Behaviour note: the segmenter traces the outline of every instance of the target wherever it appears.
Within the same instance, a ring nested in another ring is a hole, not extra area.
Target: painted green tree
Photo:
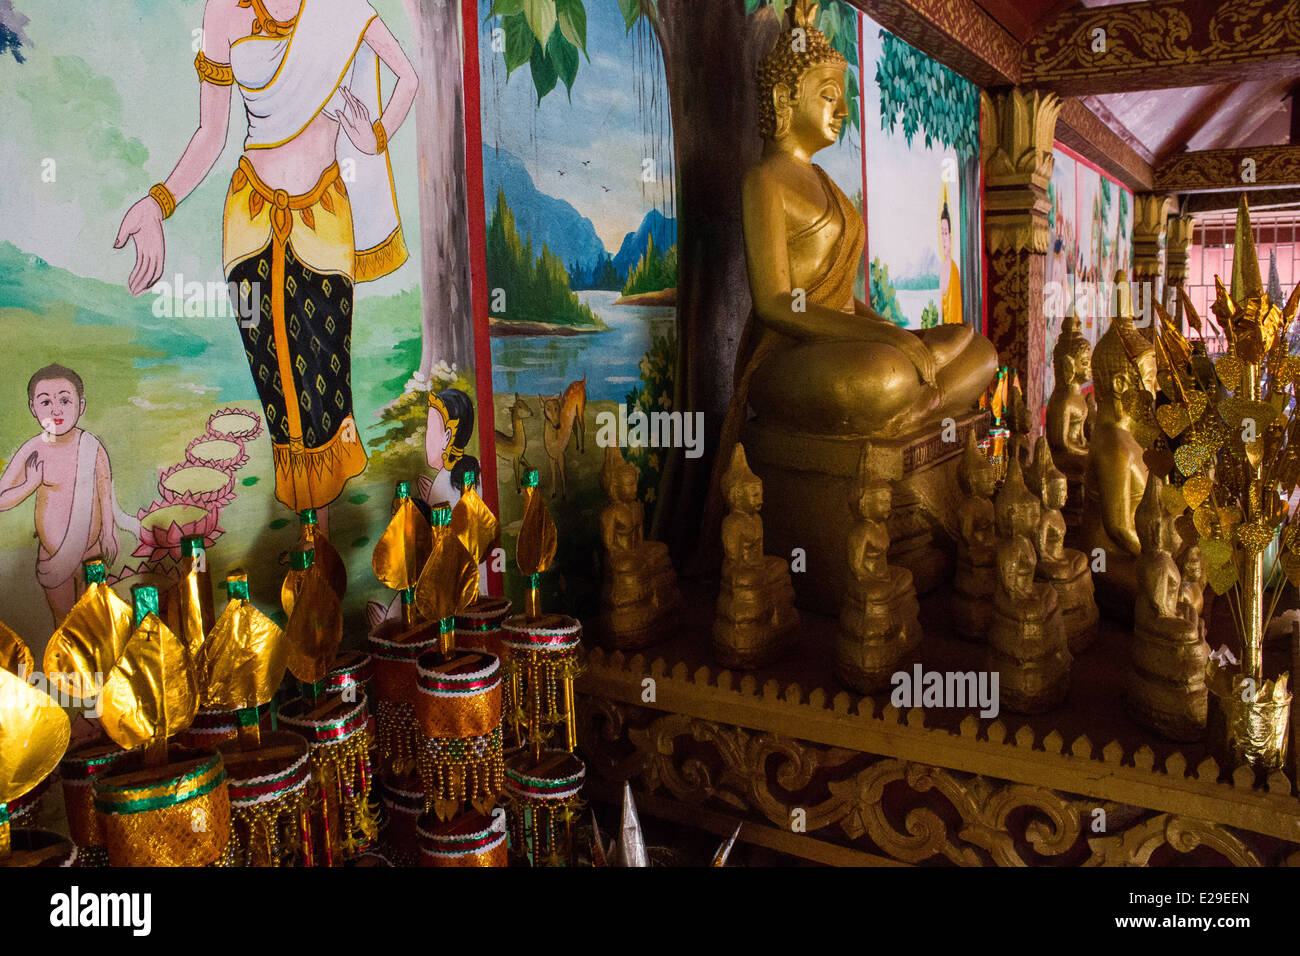
[[[649,235],[646,251],[629,274],[622,291],[624,296],[657,291],[675,287],[677,279],[677,247],[675,243],[661,254],[655,244],[653,235]]]

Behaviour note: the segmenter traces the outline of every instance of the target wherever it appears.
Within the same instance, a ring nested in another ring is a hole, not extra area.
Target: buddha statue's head
[[[837,141],[841,127],[848,113],[845,91],[845,74],[848,64],[844,56],[834,49],[826,36],[815,27],[818,5],[810,0],[795,0],[788,11],[786,29],[779,35],[773,48],[761,61],[757,72],[758,90],[759,132],[764,139],[778,144],[787,143],[803,149],[809,155]]]
[[[1135,530],[1144,553],[1169,550],[1170,540],[1170,523],[1161,501],[1162,479],[1152,472],[1148,476],[1143,496],[1135,512]]]
[[[1041,512],[1041,502],[1027,489],[1019,459],[1012,457],[1003,484],[995,500],[995,522],[998,535],[1004,539],[1017,535],[1032,536],[1037,526]]]
[[[1130,417],[1137,397],[1142,391],[1154,397],[1156,385],[1156,358],[1153,344],[1135,328],[1131,306],[1123,294],[1115,296],[1116,308],[1109,327],[1099,341],[1091,357],[1093,384],[1099,411],[1117,421],[1123,421]],[[1127,275],[1121,270],[1115,274],[1116,287],[1127,288]]]
[[[967,432],[962,457],[959,463],[957,477],[961,489],[967,497],[991,498],[996,487],[996,474],[992,464],[979,450],[975,439],[974,428]]]
[[[725,497],[733,512],[750,515],[758,514],[762,506],[763,496],[762,481],[753,473],[748,464],[743,445],[738,442],[735,446],[730,463],[721,480]]]
[[[620,450],[615,444],[606,447],[604,463],[599,477],[603,489],[611,502],[629,503],[635,500],[639,481],[639,475],[636,467],[624,459]]]
[[[1075,385],[1080,385],[1088,381],[1091,375],[1091,346],[1087,339],[1081,332],[1081,323],[1076,315],[1065,316],[1060,335],[1053,350],[1053,363],[1057,388],[1063,390]]]
[[[1049,464],[1041,479],[1041,495],[1044,507],[1051,511],[1059,511],[1065,506],[1068,495],[1068,482],[1066,476],[1053,464]]]

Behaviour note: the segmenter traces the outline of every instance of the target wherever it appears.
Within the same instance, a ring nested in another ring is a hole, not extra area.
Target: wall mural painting
[[[867,169],[867,255],[870,260],[871,304],[878,313],[901,326],[914,329],[963,322],[982,329],[980,249],[979,88],[864,18],[863,57],[868,79],[863,95]]]
[[[256,13],[263,0],[214,9],[198,0],[170,4],[101,0],[94,31],[67,31],[66,10],[51,0],[22,0],[23,54],[0,62],[0,109],[7,118],[0,159],[16,187],[0,193],[0,323],[33,332],[5,338],[10,381],[0,409],[0,571],[7,583],[0,616],[40,657],[56,620],[76,598],[83,558],[101,555],[120,594],[139,582],[165,583],[175,574],[183,535],[202,535],[216,581],[237,565],[246,568],[258,606],[274,609],[300,525],[291,508],[328,507],[329,536],[349,567],[348,621],[355,622],[377,587],[370,565],[372,547],[387,523],[394,482],[425,472],[426,391],[414,385],[421,354],[417,140],[410,103],[415,33],[401,0],[306,5],[296,19],[280,23]],[[434,389],[472,391],[466,371],[436,367]],[[370,124],[394,103],[392,139],[383,151]],[[171,181],[178,204],[163,224],[167,195],[145,196],[151,184]],[[296,196],[287,221],[273,220],[276,187]],[[284,35],[252,34],[255,15]],[[293,398],[278,387],[282,368],[294,378]],[[283,324],[287,353],[277,352],[274,331]]]
[[[1114,273],[1121,269],[1131,274],[1133,262],[1132,231],[1134,194],[1058,144],[1054,152],[1054,172],[1048,188],[1051,202],[1050,239],[1044,294],[1044,311],[1047,324],[1045,340],[1045,394],[1050,394],[1056,378],[1051,363],[1052,351],[1059,336],[1063,317],[1073,311],[1080,319],[1082,333],[1094,347],[1108,325]]]

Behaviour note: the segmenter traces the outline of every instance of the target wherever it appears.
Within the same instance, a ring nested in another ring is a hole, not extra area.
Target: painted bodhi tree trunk
[[[473,322],[466,176],[465,109],[461,39],[461,6],[459,0],[403,0],[415,34],[414,66],[421,81],[415,104],[418,155],[419,207],[421,240],[422,350],[416,385],[425,387],[439,359],[468,371],[473,365]]]
[[[743,0],[659,0],[654,25],[663,57],[671,107],[678,194],[678,351],[673,408],[704,413],[704,455],[690,460],[677,448],[669,457],[660,485],[651,536],[667,542],[679,564],[695,555],[700,522],[721,427],[732,392],[735,356],[752,305],[743,242],[741,187],[744,174],[759,158],[762,143],[757,131],[755,80],[757,65],[778,34],[777,18],[769,7],[747,17]]]

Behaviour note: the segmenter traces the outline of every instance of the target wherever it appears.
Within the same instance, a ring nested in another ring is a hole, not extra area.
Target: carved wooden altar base
[[[632,780],[640,811],[725,835],[744,819],[741,840],[807,859],[840,865],[1268,865],[1300,863],[1300,808],[1287,775],[1278,772],[1258,781],[1247,767],[1228,772],[1217,766],[1204,744],[1172,744],[1143,730],[1125,715],[1122,697],[1128,658],[1125,634],[1104,618],[1097,642],[1075,660],[1067,704],[1045,715],[980,718],[975,708],[899,710],[889,704],[889,691],[864,698],[844,691],[831,674],[834,620],[805,613],[797,657],[741,677],[711,664],[707,651],[712,609],[708,589],[687,586],[685,627],[671,642],[634,656],[592,649],[579,684],[579,747],[588,768],[587,792],[592,798],[616,800],[624,779]],[[918,654],[926,670],[982,671],[986,649],[947,636],[943,595],[922,601],[922,623],[927,635]]]
[[[956,508],[961,495],[956,480],[956,468],[967,432],[975,428],[977,438],[987,434],[990,420],[988,412],[973,412],[954,421],[956,428],[945,436],[941,428],[891,441],[799,435],[767,428],[756,420],[746,423],[741,436],[751,468],[764,482],[763,522],[766,553],[789,558],[796,548],[806,554],[807,572],[794,577],[798,606],[833,616],[842,606],[847,549],[846,536],[856,517],[851,513],[851,497],[865,442],[891,449],[901,459],[903,478],[894,482],[893,509],[888,524],[891,540],[889,563],[911,570],[918,595],[925,594],[951,579]]]

